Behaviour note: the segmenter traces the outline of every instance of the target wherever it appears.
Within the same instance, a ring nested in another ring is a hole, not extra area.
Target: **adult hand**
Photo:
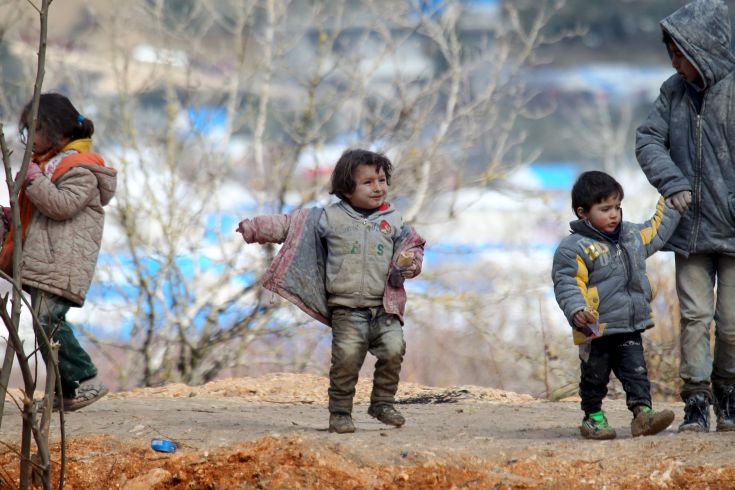
[[[676,193],[666,198],[665,202],[669,207],[678,211],[682,214],[686,213],[692,201],[692,195],[691,191],[684,190]]]

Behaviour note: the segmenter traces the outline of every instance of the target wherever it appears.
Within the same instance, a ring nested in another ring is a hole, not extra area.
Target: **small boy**
[[[356,431],[351,416],[358,375],[368,350],[377,358],[368,414],[386,424],[401,427],[406,421],[394,406],[405,347],[402,329],[406,295],[403,280],[420,274],[425,242],[386,200],[392,169],[391,161],[382,154],[358,149],[344,151],[331,176],[331,192],[341,200],[324,208],[301,209],[287,215],[262,216],[241,221],[237,230],[247,243],[284,243],[264,277],[262,286],[279,294],[316,319],[332,327],[332,346],[329,395],[329,432],[351,433]]]
[[[679,213],[668,207],[660,198],[654,217],[642,224],[623,222],[621,204],[624,194],[622,186],[607,173],[591,170],[580,175],[572,189],[572,208],[578,219],[570,223],[571,234],[561,242],[554,255],[552,271],[556,300],[572,326],[574,343],[580,346],[581,372],[580,391],[581,407],[585,414],[580,430],[582,437],[589,439],[613,439],[617,433],[609,426],[602,408],[611,370],[621,382],[626,393],[627,406],[634,416],[631,426],[632,437],[655,434],[667,428],[675,418],[670,409],[658,412],[652,410],[649,382],[641,336],[641,332],[654,326],[650,304],[654,290],[646,274],[645,259],[661,248],[674,230],[679,220]]]

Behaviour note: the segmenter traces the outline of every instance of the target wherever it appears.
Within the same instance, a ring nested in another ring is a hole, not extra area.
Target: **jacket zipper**
[[[705,93],[703,98],[701,110],[697,115],[696,140],[697,149],[697,170],[695,175],[694,196],[696,196],[696,200],[694,208],[694,223],[688,252],[695,250],[697,242],[701,218],[701,201],[702,147],[702,118],[705,110],[707,93]]]
[[[362,266],[361,281],[360,296],[364,297],[365,293],[365,289],[364,287],[365,283],[367,255],[367,249],[368,223],[367,219],[363,218],[362,220],[364,233],[363,232],[362,255]]]
[[[628,285],[632,277],[631,271],[632,267],[628,253],[620,244],[620,239],[622,239],[622,222],[621,225],[621,232],[619,241],[614,244],[617,251],[617,255],[622,263],[625,275],[625,284]],[[629,299],[630,311],[630,325],[635,327],[635,307],[629,287],[626,287],[625,291]],[[590,225],[586,223],[589,229],[600,238],[602,238],[604,242],[613,243],[609,239]]]
[[[621,259],[625,273],[625,284],[629,285],[630,281],[632,278],[630,260],[629,256],[626,250],[617,243],[616,242],[617,252]],[[635,325],[635,307],[632,296],[630,292],[630,288],[626,286],[626,292],[628,296],[631,309],[630,312],[630,325],[634,327]]]

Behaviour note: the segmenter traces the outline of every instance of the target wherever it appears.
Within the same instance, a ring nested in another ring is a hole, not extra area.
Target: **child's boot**
[[[718,385],[713,385],[714,403],[714,410],[717,418],[716,431],[735,431],[735,386],[731,385]]]
[[[583,437],[587,439],[602,440],[614,439],[616,436],[616,432],[607,422],[604,412],[601,410],[586,415],[580,427],[580,432]]]
[[[345,433],[351,433],[355,432],[355,427],[352,419],[351,414],[347,413],[337,412],[335,413],[330,413],[329,426],[329,432],[335,432],[340,434]]]
[[[692,431],[697,432],[709,432],[709,401],[706,394],[702,392],[698,392],[689,395],[685,400],[684,419],[678,430],[680,432]]]
[[[631,423],[631,432],[633,437],[637,437],[643,435],[651,435],[656,434],[666,429],[673,421],[675,417],[674,413],[670,410],[655,411],[646,405],[640,405],[634,408],[634,417]]]
[[[391,425],[397,427],[401,427],[405,422],[405,418],[391,405],[383,405],[375,406],[371,405],[368,410],[368,414],[373,417],[378,419],[381,422],[387,425]]]

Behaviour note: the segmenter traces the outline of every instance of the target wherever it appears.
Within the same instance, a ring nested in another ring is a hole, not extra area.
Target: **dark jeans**
[[[579,386],[582,410],[587,414],[601,410],[602,402],[608,391],[608,386],[611,370],[621,382],[626,395],[626,401],[628,408],[632,411],[636,406],[643,405],[651,406],[650,387],[640,332],[602,336],[592,341],[588,362],[581,362],[581,380]]]
[[[370,402],[372,406],[393,405],[398,386],[401,366],[406,347],[401,324],[396,315],[386,313],[383,307],[371,308],[335,308],[332,313],[332,345],[329,396],[329,409],[331,413],[351,413],[359,373],[368,351],[377,358],[373,379],[373,385]]]
[[[31,303],[34,310],[38,312],[39,321],[46,335],[60,344],[58,355],[58,360],[62,393],[65,398],[73,398],[81,382],[91,379],[97,375],[97,370],[88,354],[81,346],[75,337],[70,323],[66,321],[65,316],[72,305],[66,300],[53,294],[36,289],[31,289]],[[38,341],[43,359],[47,362],[48,353],[41,340]]]

